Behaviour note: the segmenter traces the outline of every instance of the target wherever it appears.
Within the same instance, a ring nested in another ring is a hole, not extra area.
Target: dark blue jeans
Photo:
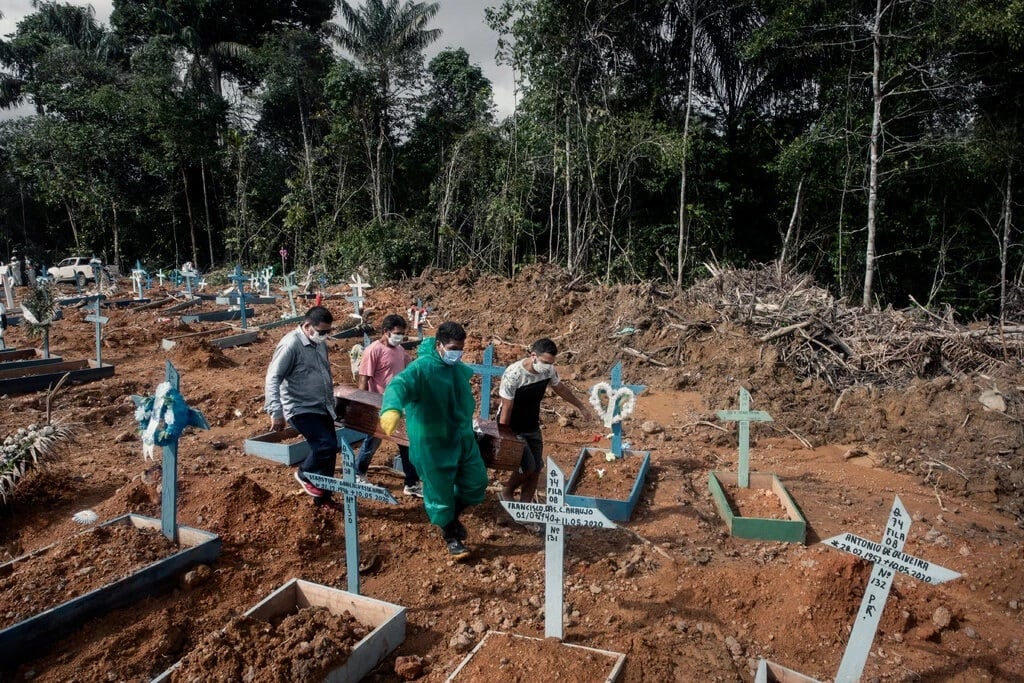
[[[362,443],[357,454],[356,471],[361,476],[365,476],[374,455],[383,440],[369,435]],[[406,486],[413,486],[420,481],[419,475],[410,460],[407,446],[398,445],[398,449],[401,460]]]
[[[335,424],[329,415],[316,413],[300,413],[292,416],[288,422],[305,438],[310,447],[310,453],[299,467],[299,474],[307,472],[333,477],[335,471],[337,456],[339,449]],[[330,492],[325,492],[324,498],[330,498]]]

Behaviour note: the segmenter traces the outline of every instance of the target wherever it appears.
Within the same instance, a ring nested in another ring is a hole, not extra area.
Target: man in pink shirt
[[[408,323],[400,315],[392,314],[384,318],[382,324],[382,336],[367,347],[362,356],[359,369],[358,385],[360,389],[382,394],[392,379],[405,368],[412,359],[401,345],[405,338]],[[422,486],[419,476],[409,458],[408,447],[399,445],[398,449],[405,478],[404,494],[422,498]],[[356,461],[357,479],[364,481],[374,454],[382,440],[369,435],[361,445]]]

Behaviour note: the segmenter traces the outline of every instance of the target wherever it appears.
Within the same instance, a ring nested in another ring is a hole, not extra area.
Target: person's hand
[[[401,416],[400,411],[392,409],[384,412],[379,418],[381,429],[388,436],[392,435],[396,429]]]
[[[275,432],[283,430],[286,426],[286,422],[284,417],[275,417],[271,416],[271,431]]]

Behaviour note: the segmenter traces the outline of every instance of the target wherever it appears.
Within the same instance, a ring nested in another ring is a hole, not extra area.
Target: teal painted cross
[[[192,285],[192,280],[199,278],[199,273],[193,268],[191,263],[186,263],[182,270],[180,272],[180,277],[185,281],[187,298],[192,299],[194,295]]]
[[[284,276],[285,285],[280,288],[287,293],[289,300],[291,312],[291,317],[297,317],[294,295],[294,291],[298,288],[295,282],[295,273],[294,271]]]
[[[545,637],[563,638],[564,533],[563,526],[576,526],[613,529],[617,526],[597,508],[569,506],[565,505],[565,476],[550,457],[547,464],[546,504],[500,501],[502,505],[515,520],[522,523],[545,525]]]
[[[489,344],[484,350],[481,364],[466,364],[474,373],[481,375],[480,412],[481,419],[486,420],[490,419],[490,403],[491,385],[492,377],[501,377],[506,369],[505,366],[493,366],[494,348],[493,344]]]
[[[102,326],[109,322],[109,318],[100,314],[101,301],[107,298],[101,294],[95,297],[93,301],[95,306],[95,310],[93,314],[85,317],[84,321],[95,323],[96,358],[97,368],[102,366],[101,348],[102,336]]]
[[[177,467],[177,453],[178,441],[176,438],[171,444],[162,447],[163,455],[162,461],[161,516],[162,534],[173,543],[178,543],[176,513],[178,494]],[[193,408],[187,407],[187,425],[202,429],[209,429],[209,425],[202,414]],[[180,386],[180,374],[168,360],[165,366],[165,381],[171,389],[178,391]],[[139,396],[131,396],[136,406],[141,406],[146,400]],[[154,402],[154,419],[159,419],[158,413],[162,408]]]
[[[722,410],[716,413],[720,420],[738,422],[739,459],[738,480],[738,486],[742,488],[749,488],[749,456],[750,422],[769,422],[774,420],[767,412],[750,410],[750,404],[751,396],[745,388],[741,387],[739,391],[739,411]]]
[[[838,535],[821,542],[832,547],[852,554],[874,565],[843,657],[836,678],[836,683],[854,683],[860,679],[886,603],[896,571],[932,585],[943,583],[960,577],[959,573],[902,552],[912,520],[898,496],[894,500],[881,543],[876,543],[849,533]]]
[[[240,264],[237,264],[233,273],[227,277],[235,283],[238,299],[240,312],[241,326],[243,330],[247,328],[246,307],[246,301],[244,289],[245,283],[251,279],[243,274]]]
[[[342,462],[342,478],[329,477],[308,472],[304,473],[309,482],[321,489],[344,494],[345,534],[347,577],[347,590],[356,594],[360,593],[357,497],[392,504],[399,503],[386,488],[373,485],[356,483],[355,455],[346,441],[341,438]]]
[[[622,363],[620,361],[615,364],[611,370],[611,376],[610,385],[613,392],[623,387],[630,389],[637,398],[647,389],[646,385],[631,384],[625,385],[622,382]],[[615,457],[619,458],[623,457],[622,434],[622,425],[621,420],[613,422],[612,433],[611,450]],[[617,405],[615,410],[617,413]]]

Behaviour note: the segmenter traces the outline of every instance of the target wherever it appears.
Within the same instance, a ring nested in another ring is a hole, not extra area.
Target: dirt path
[[[466,359],[478,362],[481,347],[499,339],[496,363],[509,363],[537,336],[552,335],[562,347],[558,372],[580,392],[604,378],[615,359],[625,360],[625,379],[649,385],[625,431],[632,448],[651,452],[651,467],[638,509],[622,531],[568,530],[565,583],[566,641],[627,654],[623,681],[750,681],[759,656],[821,679],[834,676],[871,567],[817,542],[845,531],[878,540],[897,494],[914,519],[905,551],[963,573],[962,579],[935,588],[898,575],[866,667],[864,681],[1012,681],[1024,678],[1024,546],[1021,542],[1021,378],[938,378],[890,393],[863,388],[838,397],[776,364],[770,350],[727,324],[680,338],[655,311],[666,304],[643,288],[567,290],[559,276],[537,269],[510,281],[459,271],[368,291],[369,303],[378,313],[403,312],[415,295],[431,303],[434,320],[459,319],[471,332]],[[242,441],[269,426],[261,410],[263,373],[275,343],[290,327],[269,331],[255,344],[221,351],[198,342],[162,352],[160,339],[187,330],[160,312],[111,311],[103,356],[118,367],[112,379],[69,389],[55,400],[54,417],[81,424],[81,440],[59,463],[27,480],[12,503],[0,509],[0,559],[8,559],[81,532],[71,514],[90,507],[104,520],[129,512],[159,516],[160,472],[142,459],[129,395],[151,395],[169,358],[182,373],[182,394],[209,419],[211,431],[190,431],[180,440],[180,523],[222,535],[224,551],[207,579],[82,625],[47,655],[1,676],[2,680],[71,681],[147,681],[293,576],[342,588],[345,582],[343,521],[336,513],[314,511],[286,467],[243,454]],[[450,563],[418,500],[403,497],[401,477],[377,467],[370,478],[392,489],[399,506],[364,504],[360,510],[360,550],[372,568],[363,578],[363,593],[408,607],[407,639],[369,680],[396,681],[394,657],[415,654],[426,659],[425,681],[443,681],[487,629],[543,636],[543,545],[541,539],[504,518],[493,491],[466,519],[477,559],[468,565]],[[752,427],[751,469],[778,474],[808,520],[807,546],[730,538],[707,491],[708,470],[735,469],[736,437],[715,427],[714,410],[734,408],[740,384],[752,390],[755,408],[771,411],[775,423]],[[573,418],[568,404],[549,396],[543,419],[548,454],[571,463],[594,436],[593,424]],[[68,359],[87,358],[95,352],[91,326],[71,309],[52,333],[51,348]],[[41,394],[0,397],[0,436],[42,419],[45,405]],[[619,350],[673,346],[678,361],[663,369]],[[996,381],[1011,401],[1006,414],[986,411],[976,396]],[[332,346],[336,380],[347,379],[347,342]],[[339,290],[326,302],[340,319],[350,311]],[[285,304],[260,307],[256,323],[275,319]],[[23,328],[10,329],[7,342],[26,347]],[[395,448],[384,444],[374,462],[385,465]],[[664,428],[648,435],[639,427],[649,420]],[[30,585],[8,589],[30,595]]]

